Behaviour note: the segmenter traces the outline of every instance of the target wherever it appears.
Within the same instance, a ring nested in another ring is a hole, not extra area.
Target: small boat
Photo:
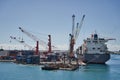
[[[43,70],[58,70],[60,68],[58,66],[54,65],[44,65],[44,66],[40,68]]]

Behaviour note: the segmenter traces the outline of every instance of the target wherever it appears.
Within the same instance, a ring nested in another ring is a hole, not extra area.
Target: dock
[[[15,62],[17,60],[0,60],[0,62]]]
[[[45,66],[42,67],[42,70],[63,70],[70,71],[74,71],[80,68],[79,67],[79,66],[83,66],[87,65],[83,62],[78,62],[78,63],[77,65],[75,61],[70,62],[72,63],[72,64],[60,62],[41,62],[41,64]],[[47,65],[47,66],[46,67],[46,65]]]

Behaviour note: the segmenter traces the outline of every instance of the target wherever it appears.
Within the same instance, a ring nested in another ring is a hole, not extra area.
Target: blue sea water
[[[0,62],[0,80],[120,80],[120,55],[112,55],[110,60],[104,65],[96,64],[89,64],[86,66],[80,66],[78,70],[74,71],[62,71],[64,70],[49,71],[41,70],[41,66],[31,65],[25,65],[12,63],[6,62]]]

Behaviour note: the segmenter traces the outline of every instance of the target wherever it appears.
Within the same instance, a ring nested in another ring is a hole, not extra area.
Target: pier
[[[17,60],[0,60],[0,62],[15,62]]]

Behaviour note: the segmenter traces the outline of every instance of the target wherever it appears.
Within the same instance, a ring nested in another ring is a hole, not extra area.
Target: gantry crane
[[[35,49],[31,46],[25,43],[26,42],[22,40],[24,39],[20,40],[15,37],[11,36],[9,37],[14,40],[15,40],[20,43],[24,45],[25,46],[26,46],[31,50]]]
[[[85,17],[85,15],[83,15],[83,16],[80,23],[77,23],[76,28],[75,27],[75,15],[73,15],[72,18],[72,34],[68,34],[70,35],[70,42],[69,47],[70,45],[69,52],[69,56],[68,54],[69,58],[75,57],[74,56],[74,51],[73,53],[75,43],[79,35],[80,31],[81,28]]]

